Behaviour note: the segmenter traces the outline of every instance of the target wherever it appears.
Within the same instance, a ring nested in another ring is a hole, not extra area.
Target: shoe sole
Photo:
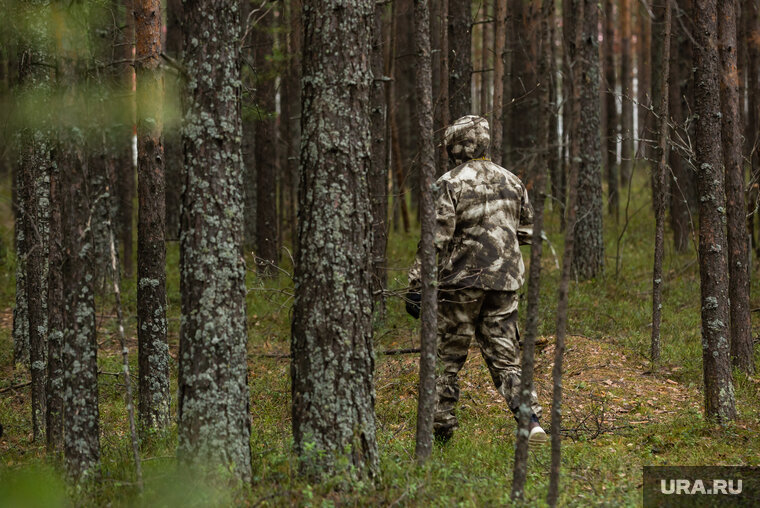
[[[546,433],[542,432],[540,433],[533,433],[529,438],[529,445],[535,446],[544,444],[548,441],[548,437]]]

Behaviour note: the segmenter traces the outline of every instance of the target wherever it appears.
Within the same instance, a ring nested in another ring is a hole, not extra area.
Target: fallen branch
[[[30,385],[31,385],[31,381],[30,381],[19,384],[13,385],[0,389],[0,393],[4,393],[13,390],[26,387]]]

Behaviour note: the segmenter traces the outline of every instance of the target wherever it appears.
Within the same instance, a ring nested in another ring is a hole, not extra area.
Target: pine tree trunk
[[[637,135],[639,140],[636,157],[644,162],[645,167],[651,165],[650,160],[655,157],[656,150],[652,149],[655,145],[659,130],[655,117],[652,113],[652,108],[659,107],[659,102],[655,102],[653,83],[660,81],[656,74],[661,70],[652,65],[653,47],[656,42],[653,36],[653,21],[648,9],[655,9],[656,2],[665,0],[657,0],[649,4],[637,3],[638,32],[637,41],[638,117]]]
[[[618,129],[617,99],[616,90],[617,83],[616,78],[615,55],[615,23],[614,8],[615,2],[611,0],[605,0],[604,40],[603,44],[605,85],[604,100],[606,104],[606,129],[603,135],[603,159],[608,188],[608,212],[614,217],[616,222],[619,220],[619,167],[617,163]]]
[[[160,0],[135,0],[136,60],[138,139],[138,268],[137,301],[139,376],[139,416],[142,432],[162,429],[170,425],[169,353],[166,314],[166,265],[165,202],[166,190],[164,168],[163,123],[164,77],[160,65],[161,41],[161,11]]]
[[[747,101],[748,105],[747,118],[747,126],[745,131],[746,143],[745,153],[748,154],[752,181],[757,182],[760,178],[760,116],[760,2],[756,0],[744,0],[742,17],[745,28],[747,47]],[[752,200],[749,212],[753,214],[753,223],[757,222],[760,227],[760,220],[755,209],[760,201],[760,194],[757,187],[753,187],[751,194]],[[755,232],[753,225],[752,232],[755,239],[754,248],[756,257],[760,257],[760,232]]]
[[[442,145],[443,134],[450,121],[449,112],[449,53],[448,30],[449,0],[438,0],[440,5],[440,50],[438,54],[440,69],[439,94],[435,111],[434,125],[435,139],[435,145],[437,147],[437,167],[436,176],[441,177],[448,169],[448,155]],[[494,121],[500,121],[501,115],[497,116],[495,114]],[[492,145],[495,153],[497,145]]]
[[[479,9],[480,17],[487,22],[480,23],[481,31],[481,41],[480,48],[481,52],[479,73],[480,91],[479,106],[480,116],[486,117],[490,116],[489,102],[490,90],[490,70],[489,53],[491,48],[489,44],[489,34],[491,22],[486,21],[492,13],[489,12],[490,4],[490,0],[482,0]],[[495,2],[500,0],[491,0]]]
[[[621,132],[621,165],[620,170],[621,188],[626,188],[629,184],[633,169],[634,150],[633,109],[633,102],[635,98],[633,94],[633,58],[631,36],[632,23],[631,18],[631,0],[620,0],[621,46],[621,72],[620,76],[622,97]]]
[[[12,199],[14,214],[14,240],[16,263],[15,306],[13,312],[12,334],[14,347],[13,354],[14,365],[29,365],[30,361],[29,326],[28,303],[27,294],[26,266],[28,250],[24,224],[26,212],[23,196],[25,192],[24,185],[23,168],[19,165],[14,165],[13,172],[13,194]]]
[[[594,278],[602,273],[604,268],[602,177],[600,135],[600,102],[599,91],[600,73],[598,39],[598,9],[589,3],[584,10],[586,16],[576,26],[576,30],[582,30],[582,45],[577,48],[578,54],[575,61],[581,73],[580,78],[583,85],[580,90],[580,107],[581,113],[579,137],[582,148],[580,154],[581,160],[578,172],[577,193],[578,219],[574,230],[576,255],[572,258],[575,274],[582,280]]]
[[[180,334],[178,386],[178,456],[182,462],[213,467],[220,465],[245,482],[251,475],[249,396],[247,384],[247,337],[245,311],[245,268],[240,253],[243,237],[243,173],[241,153],[241,124],[239,100],[241,92],[239,58],[240,16],[236,0],[215,1],[194,0],[185,2],[185,67],[190,70],[185,97],[183,139],[186,177],[181,228],[180,263],[183,325]],[[211,40],[203,35],[214,34]]]
[[[433,187],[435,180],[435,149],[433,143],[433,121],[431,56],[428,0],[415,0],[415,27],[417,114],[419,121],[419,130],[422,143],[420,150],[421,182],[421,247],[422,275],[420,379],[419,384],[415,455],[419,463],[423,463],[431,456],[433,421],[436,404],[435,380],[437,339],[437,321],[436,250],[434,242],[436,227],[436,210],[433,194]]]
[[[373,268],[373,299],[375,313],[383,320],[385,313],[385,300],[383,292],[387,284],[386,259],[388,203],[387,188],[388,177],[386,127],[387,113],[384,66],[383,15],[386,9],[384,5],[375,5],[374,26],[372,45],[372,70],[374,78],[372,83],[371,96],[372,161],[369,182],[372,212],[373,252],[372,256]]]
[[[37,441],[45,435],[46,395],[47,327],[47,294],[49,227],[49,172],[53,164],[50,157],[53,153],[49,97],[49,91],[52,84],[50,66],[49,49],[50,39],[48,23],[44,19],[30,20],[28,30],[22,35],[19,61],[18,98],[24,100],[27,95],[35,100],[39,108],[35,119],[36,125],[24,128],[17,134],[18,171],[19,181],[16,196],[20,212],[20,220],[16,226],[22,228],[24,255],[23,263],[19,263],[23,271],[23,296],[26,300],[26,313],[16,316],[25,318],[26,344],[31,376],[31,415],[33,440]]]
[[[699,255],[700,265],[703,362],[705,390],[705,416],[723,423],[735,419],[736,414],[730,357],[729,330],[727,245],[724,225],[726,221],[725,209],[726,205],[721,139],[718,38],[716,0],[696,0],[694,44],[696,136],[696,166],[698,170],[699,207]]]
[[[546,184],[545,179],[547,160],[551,149],[551,125],[552,105],[550,101],[550,89],[552,64],[551,31],[551,23],[554,17],[554,0],[543,0],[540,19],[539,65],[538,74],[541,84],[539,90],[539,117],[538,122],[541,138],[536,169],[536,199],[533,203],[534,208],[533,237],[528,279],[526,329],[523,337],[521,365],[522,369],[520,391],[521,397],[516,444],[511,497],[515,500],[523,498],[527,472],[529,424],[531,414],[530,401],[533,388],[535,340],[538,334],[539,305],[542,247],[541,232],[543,228],[544,206]]]
[[[693,130],[686,126],[686,113],[694,110],[688,102],[693,95],[692,45],[689,35],[683,31],[682,26],[691,26],[690,21],[692,9],[691,0],[679,1],[679,9],[672,18],[672,33],[677,35],[678,44],[677,51],[671,51],[670,80],[670,115],[682,137],[693,136]],[[693,227],[692,218],[692,211],[696,212],[695,188],[696,184],[696,172],[690,169],[685,155],[679,150],[671,150],[669,157],[672,175],[670,179],[670,224],[672,229],[675,251],[685,252],[691,244]]]
[[[449,1],[448,23],[449,77],[449,118],[451,122],[472,112],[471,95],[471,77],[472,73],[471,54],[471,20],[470,3],[465,1]]]
[[[551,466],[547,502],[552,508],[558,503],[561,462],[562,385],[562,367],[565,349],[565,339],[567,323],[569,285],[574,256],[575,238],[574,232],[576,224],[579,171],[581,151],[581,117],[582,71],[578,63],[582,50],[581,46],[586,43],[593,45],[596,41],[587,41],[582,38],[586,16],[594,18],[598,15],[585,13],[587,9],[595,10],[595,5],[589,0],[563,0],[563,12],[565,17],[564,34],[566,55],[565,62],[565,70],[570,79],[571,120],[569,138],[572,143],[570,147],[570,173],[568,177],[568,189],[567,220],[561,277],[558,292],[554,365],[552,370],[553,388],[551,419]],[[598,87],[592,87],[591,93],[597,96]]]
[[[502,130],[503,123],[501,122],[503,103],[504,61],[504,53],[506,42],[506,14],[507,0],[495,0],[494,11],[495,15],[494,20],[494,77],[493,110],[490,116],[491,120],[491,133],[492,159],[496,164],[502,164],[501,150],[496,148],[502,146],[503,128]],[[540,77],[542,79],[549,79],[549,75]]]
[[[538,131],[538,126],[536,122],[538,109],[536,39],[536,24],[538,17],[535,11],[534,3],[521,0],[513,0],[510,8],[512,19],[511,29],[514,34],[514,44],[512,48],[511,89],[512,110],[511,115],[512,124],[510,130],[512,138],[510,159],[512,171],[521,178],[529,192],[531,200],[535,197],[535,185],[533,181],[535,170],[535,156]]]
[[[293,434],[302,472],[311,476],[329,476],[345,473],[358,477],[374,477],[378,471],[378,454],[375,432],[371,301],[371,212],[367,177],[371,167],[371,146],[369,101],[372,79],[370,64],[372,27],[376,3],[369,0],[304,0],[301,183],[299,189],[299,246],[295,270],[295,295],[291,344],[292,414]]]
[[[60,112],[60,130],[56,161],[61,177],[63,260],[62,267],[65,307],[62,363],[63,367],[63,398],[64,458],[68,475],[80,482],[96,477],[100,454],[97,367],[97,348],[94,288],[95,276],[94,239],[90,221],[95,210],[94,202],[97,197],[91,187],[91,177],[83,149],[86,144],[81,126],[81,113],[78,109],[77,94],[81,92],[80,79],[83,63],[78,60],[75,35],[72,31],[75,24],[61,3],[56,8],[63,21],[57,26],[58,87],[67,91]]]
[[[118,173],[118,206],[120,218],[120,241],[123,251],[122,259],[125,280],[131,278],[133,274],[133,202],[135,194],[135,180],[136,162],[133,155],[133,137],[135,133],[136,117],[136,100],[134,88],[134,52],[135,37],[134,14],[134,2],[139,0],[125,0],[124,57],[125,63],[123,67],[123,85],[125,89],[124,102],[124,114],[125,124],[124,135],[128,136],[119,160]]]
[[[669,96],[669,75],[671,36],[671,0],[665,0],[663,4],[653,4],[655,24],[653,30],[655,39],[660,39],[662,43],[662,51],[656,52],[654,60],[655,65],[658,69],[657,76],[660,81],[654,84],[658,98],[659,137],[657,150],[658,154],[658,165],[654,180],[654,197],[656,226],[654,246],[653,286],[652,313],[653,321],[651,338],[650,357],[653,365],[659,361],[661,348],[660,329],[662,310],[662,301],[664,234],[665,213],[669,179],[667,164],[669,151],[668,142]]]
[[[62,356],[65,321],[64,277],[61,269],[53,269],[49,271],[48,286],[48,315],[46,405],[46,436],[47,450],[49,454],[59,454],[63,448],[63,416],[64,400],[63,395],[64,377]],[[50,206],[48,267],[62,267],[65,258],[63,248],[62,211],[65,188],[62,187],[63,177],[60,166],[56,164],[50,168]]]
[[[178,114],[181,108],[180,102],[181,76],[177,69],[173,69],[165,75],[167,93],[164,98],[166,109],[167,121],[170,116],[175,118],[176,124],[163,130],[165,189],[165,234],[168,241],[179,241],[183,174],[183,165],[180,129]],[[181,0],[167,0],[167,7],[166,54],[178,61],[182,61],[183,28],[182,24],[183,14],[183,4]]]
[[[254,148],[256,173],[256,245],[257,267],[259,275],[272,276],[276,272],[275,267],[279,264],[277,208],[277,185],[275,125],[276,116],[275,105],[275,81],[276,73],[271,64],[267,63],[267,58],[272,56],[274,48],[274,10],[258,15],[260,19],[254,30],[254,53],[257,76],[255,98],[256,103]],[[272,6],[266,5],[267,10]]]
[[[746,222],[746,206],[744,196],[744,172],[742,154],[742,129],[739,111],[739,84],[737,62],[737,28],[738,0],[718,0],[718,9],[719,15],[718,28],[720,63],[720,77],[721,137],[725,168],[727,235],[729,282],[729,292],[731,327],[731,355],[733,364],[749,374],[754,373],[754,354],[750,320],[750,293],[749,250]]]

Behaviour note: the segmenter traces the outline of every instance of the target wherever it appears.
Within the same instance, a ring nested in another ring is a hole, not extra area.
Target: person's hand
[[[413,288],[408,290],[405,296],[406,308],[406,312],[415,319],[419,319],[421,310],[421,293],[419,288]]]

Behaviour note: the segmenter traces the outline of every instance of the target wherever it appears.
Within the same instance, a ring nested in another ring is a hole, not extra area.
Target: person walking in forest
[[[448,442],[458,424],[455,409],[460,393],[457,377],[466,360],[473,334],[477,340],[495,385],[516,417],[520,402],[520,346],[517,322],[518,290],[523,285],[525,269],[517,238],[531,229],[533,214],[526,188],[517,176],[489,160],[487,156],[490,140],[488,121],[481,117],[469,115],[457,120],[445,130],[444,140],[451,164],[457,166],[439,178],[435,185],[437,226],[435,240],[438,257],[438,360],[436,376],[437,403],[434,420],[434,435],[439,442]],[[407,296],[407,312],[418,318],[421,281],[419,253],[409,273],[410,290]],[[531,405],[530,443],[544,443],[547,437],[539,422],[542,410],[532,390]]]

